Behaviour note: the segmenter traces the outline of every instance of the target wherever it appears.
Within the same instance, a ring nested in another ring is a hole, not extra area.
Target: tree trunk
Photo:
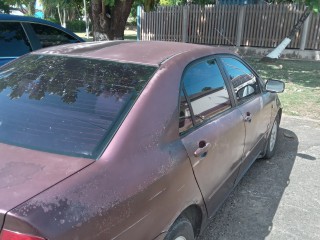
[[[65,29],[66,27],[66,10],[64,6],[63,11],[63,21],[62,25]]]
[[[28,15],[33,16],[35,15],[35,11],[36,9],[35,8],[36,0],[33,0],[29,2],[28,5]]]
[[[286,38],[282,40],[282,42],[273,50],[265,57],[260,60],[265,61],[276,59],[278,59],[281,54],[283,51],[290,43],[294,37],[297,31],[298,32],[300,30],[303,25],[303,24],[308,17],[310,15],[311,11],[307,6],[306,8],[296,24],[293,27]]]
[[[83,4],[84,8],[83,6],[84,11],[84,15],[86,28],[86,37],[88,40],[89,36],[89,26],[88,22],[87,9],[86,0],[83,0]]]
[[[60,10],[60,8],[59,3],[57,6],[57,10],[60,22],[60,25],[62,25],[62,18]]]
[[[92,0],[91,3],[92,12],[93,34],[94,41],[109,40],[124,40],[124,32],[127,19],[130,13],[131,7],[134,0],[115,0],[114,6],[106,6],[103,0]]]
[[[106,28],[107,30],[107,19],[106,15],[102,15],[104,14],[102,13],[106,11],[102,9],[106,7],[102,4],[104,2],[101,0],[92,0],[91,4],[92,12],[93,35],[93,40],[96,41],[108,40],[109,38],[108,39]]]
[[[306,8],[296,24],[293,27],[290,32],[288,36],[288,38],[293,39],[296,33],[297,32],[299,31],[310,14],[312,10],[309,9],[309,7],[306,7]]]
[[[144,11],[147,12],[151,11],[153,8],[155,4],[155,2],[156,2],[158,1],[150,0],[145,0],[143,5],[144,7]]]

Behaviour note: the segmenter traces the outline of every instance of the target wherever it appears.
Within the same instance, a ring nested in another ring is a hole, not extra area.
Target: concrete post
[[[240,6],[240,10],[238,18],[237,30],[236,39],[236,45],[238,48],[241,44],[242,37],[243,33],[244,23],[245,10],[245,6]]]
[[[303,27],[301,39],[300,46],[300,50],[305,50],[307,37],[309,32],[310,24],[310,20],[312,16],[312,14],[309,14],[308,18],[305,21]]]
[[[188,6],[184,6],[183,9],[183,13],[182,30],[182,42],[188,42],[188,28],[189,8]]]

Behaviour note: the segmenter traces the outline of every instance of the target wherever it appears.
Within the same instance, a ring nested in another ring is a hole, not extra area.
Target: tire
[[[190,221],[185,217],[179,217],[171,227],[168,232],[168,233],[165,238],[165,240],[193,240],[195,239],[194,234],[193,227]]]
[[[273,157],[275,153],[278,140],[279,125],[280,119],[278,114],[277,117],[276,117],[269,135],[267,143],[266,150],[264,157],[265,159],[269,159]]]

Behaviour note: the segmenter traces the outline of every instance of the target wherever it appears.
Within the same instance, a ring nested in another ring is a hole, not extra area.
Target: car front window
[[[227,74],[231,82],[238,102],[241,103],[245,102],[251,98],[251,97],[260,93],[260,87],[255,75],[242,63],[236,59],[229,57],[223,57],[221,59],[224,66]]]
[[[59,56],[38,55],[32,54],[0,68],[0,142],[54,153],[93,158],[97,158],[118,127],[123,117],[129,110],[133,103],[155,71],[155,67],[142,65],[90,59]]]

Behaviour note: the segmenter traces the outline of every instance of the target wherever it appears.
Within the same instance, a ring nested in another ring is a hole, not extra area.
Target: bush
[[[48,18],[45,18],[45,20],[52,22],[56,24],[60,25],[60,21],[59,20],[52,17]]]
[[[67,21],[66,23],[66,27],[70,30],[74,32],[85,32],[86,30],[86,25],[85,21],[81,20],[74,20],[72,21]]]

